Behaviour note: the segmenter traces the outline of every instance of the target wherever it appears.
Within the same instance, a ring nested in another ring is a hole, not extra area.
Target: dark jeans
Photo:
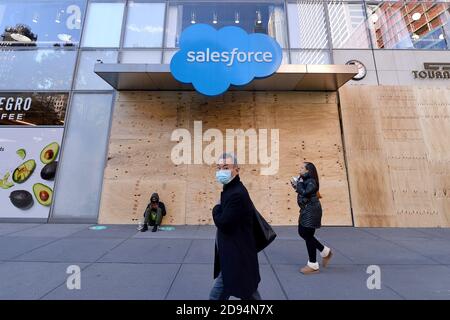
[[[307,248],[309,259],[310,262],[313,263],[317,262],[316,257],[316,250],[323,251],[324,247],[314,236],[315,232],[315,228],[302,227],[304,226],[300,225],[298,227],[298,232],[300,236],[301,237],[305,240]]]
[[[224,287],[222,274],[220,273],[218,277],[216,279],[214,283],[214,285],[210,293],[210,295],[209,299],[212,300],[227,300],[231,297],[224,292]],[[250,297],[246,298],[242,298],[242,300],[262,300],[258,290],[256,290]]]

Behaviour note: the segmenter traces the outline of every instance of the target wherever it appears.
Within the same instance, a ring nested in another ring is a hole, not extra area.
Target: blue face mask
[[[231,170],[220,170],[216,171],[216,178],[218,182],[225,185],[225,184],[229,183],[232,179],[232,177]]]

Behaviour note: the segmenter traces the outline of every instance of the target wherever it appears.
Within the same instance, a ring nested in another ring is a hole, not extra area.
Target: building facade
[[[220,189],[214,181],[214,168],[204,163],[176,165],[169,159],[176,142],[170,138],[175,129],[184,128],[194,133],[196,123],[201,123],[203,132],[209,129],[278,129],[280,136],[280,170],[270,177],[258,175],[258,165],[244,163],[242,176],[249,180],[249,189],[260,211],[274,224],[296,224],[298,216],[295,197],[287,182],[304,159],[316,162],[321,173],[325,224],[365,226],[450,226],[450,148],[447,141],[450,133],[450,1],[345,1],[289,0],[229,1],[189,0],[0,0],[0,203],[0,221],[135,223],[140,219],[151,193],[157,191],[168,206],[167,224],[211,224],[210,210]],[[179,48],[181,32],[193,24],[207,24],[219,29],[226,26],[238,26],[248,33],[264,33],[276,40],[283,51],[282,66],[310,66],[357,65],[358,73],[341,88],[324,89],[320,75],[310,87],[291,91],[276,89],[230,91],[218,97],[207,98],[191,90],[154,90],[140,86],[138,77],[130,73],[126,91],[94,71],[102,65],[128,66],[129,70],[144,66],[168,65]]]

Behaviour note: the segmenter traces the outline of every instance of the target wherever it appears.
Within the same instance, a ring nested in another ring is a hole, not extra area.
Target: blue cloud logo
[[[223,94],[232,85],[240,86],[248,84],[255,78],[263,78],[272,75],[279,67],[282,61],[282,49],[276,41],[267,35],[259,33],[249,34],[241,28],[233,26],[224,27],[218,30],[206,24],[196,24],[184,29],[180,39],[180,49],[173,57],[170,64],[171,73],[179,81],[185,83],[191,83],[197,91],[205,95],[212,96]]]

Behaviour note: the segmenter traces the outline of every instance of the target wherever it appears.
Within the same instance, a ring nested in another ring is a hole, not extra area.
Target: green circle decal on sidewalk
[[[94,230],[96,231],[100,230],[104,230],[108,228],[105,226],[93,226],[89,227],[90,230]]]
[[[166,231],[171,231],[175,230],[175,227],[169,226],[162,226],[164,227],[160,227],[159,230]]]

